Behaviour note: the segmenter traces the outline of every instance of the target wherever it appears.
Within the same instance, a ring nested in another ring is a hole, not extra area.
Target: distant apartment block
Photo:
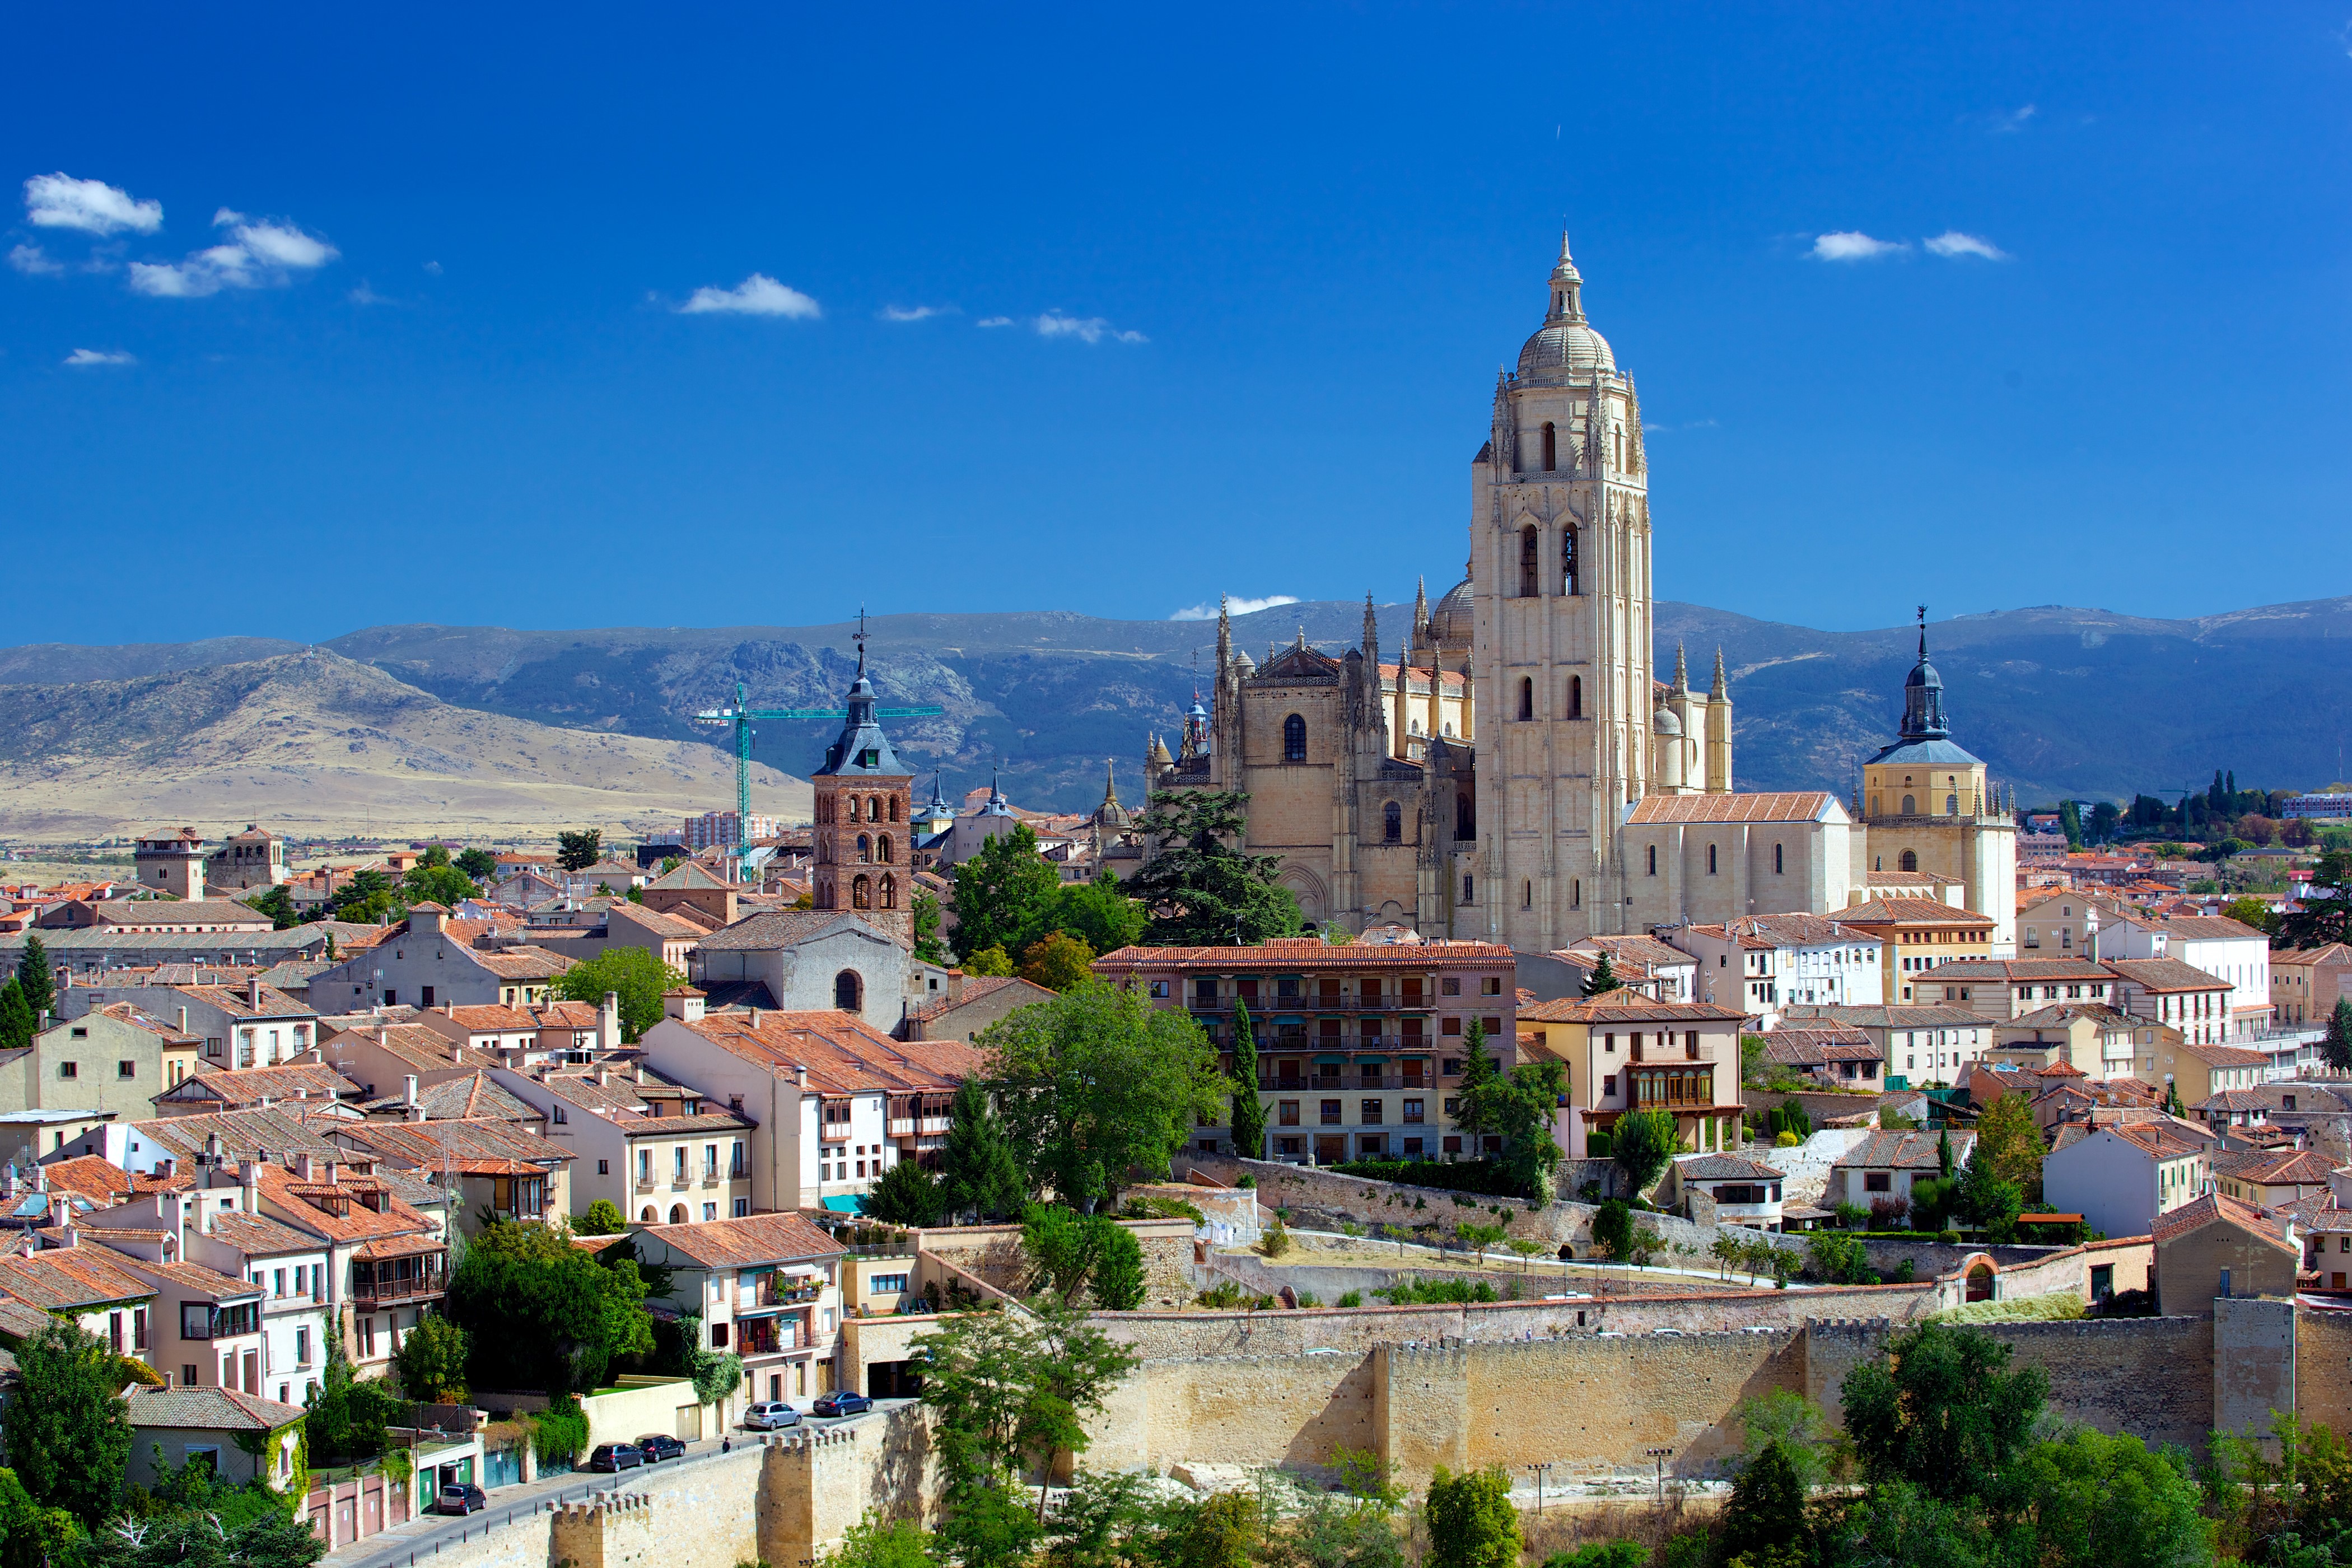
[[[684,820],[680,835],[687,848],[697,853],[713,848],[735,847],[743,841],[739,816],[732,811],[705,813]],[[779,819],[755,814],[750,817],[751,838],[755,839],[776,837],[780,831]]]

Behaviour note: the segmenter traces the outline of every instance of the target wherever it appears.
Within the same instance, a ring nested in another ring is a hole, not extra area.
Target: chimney
[[[207,1163],[216,1166],[223,1163],[223,1148],[222,1142],[217,1132],[207,1134],[205,1148],[205,1156]]]
[[[621,1029],[617,992],[609,990],[604,994],[599,1015],[599,1047],[610,1051],[621,1044]]]
[[[805,1064],[795,1064],[793,1068],[796,1086],[804,1091],[808,1085],[808,1070]]]
[[[70,1222],[58,1226],[55,1234],[57,1238],[57,1247],[63,1248],[72,1248],[78,1245],[79,1238],[76,1227]]]
[[[761,1009],[756,1005],[751,1005],[749,1010],[749,1017],[750,1026],[755,1033],[760,1026],[761,1016]]]
[[[340,1183],[340,1174],[338,1162],[331,1159],[322,1162],[324,1180],[332,1185]]]
[[[296,1173],[300,1180],[306,1183],[313,1182],[316,1177],[316,1169],[313,1155],[307,1152],[298,1153],[296,1160]]]
[[[183,1035],[187,1034],[188,1010],[185,1005],[176,1007],[176,1025],[177,1032]]]
[[[261,982],[257,975],[248,976],[247,986],[247,998],[249,1005],[257,1008],[261,1003]]]
[[[260,1163],[257,1158],[239,1161],[240,1185],[243,1190],[243,1202],[246,1212],[257,1214],[260,1212],[258,1173]]]
[[[413,1108],[418,1104],[418,1079],[416,1075],[412,1074],[404,1076],[404,1106]]]
[[[598,1087],[603,1088],[609,1087],[611,1077],[611,1073],[608,1067],[600,1067],[595,1075],[595,1081]]]

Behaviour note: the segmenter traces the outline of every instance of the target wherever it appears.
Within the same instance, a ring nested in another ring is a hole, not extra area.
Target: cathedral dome
[[[1588,374],[1595,369],[1614,372],[1613,353],[1604,337],[1583,321],[1559,321],[1545,325],[1526,342],[1518,356],[1517,372],[1522,380],[1567,374]]]
[[[1474,613],[1472,583],[1466,578],[1444,595],[1430,615],[1429,634],[1440,648],[1466,648],[1473,640]]]
[[[1653,731],[1660,737],[1680,737],[1683,732],[1679,720],[1670,708],[1660,706],[1653,715]]]

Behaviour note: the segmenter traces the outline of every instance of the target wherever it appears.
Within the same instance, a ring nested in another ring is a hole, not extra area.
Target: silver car
[[[802,1414],[788,1403],[773,1401],[754,1403],[746,1409],[742,1425],[748,1430],[763,1431],[795,1426],[802,1423]]]

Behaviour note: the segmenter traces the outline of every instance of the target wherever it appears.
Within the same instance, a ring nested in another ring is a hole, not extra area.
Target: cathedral
[[[1472,462],[1466,574],[1433,609],[1422,592],[1394,663],[1383,662],[1369,595],[1360,646],[1336,658],[1297,639],[1254,660],[1220,613],[1211,705],[1193,707],[1176,753],[1154,739],[1146,758],[1150,788],[1247,791],[1246,849],[1281,857],[1280,877],[1310,921],[1356,930],[1400,921],[1427,935],[1498,941],[1524,952],[1556,952],[1587,937],[1796,910],[1826,914],[1947,871],[1965,879],[1969,906],[2013,927],[2012,837],[1976,762],[1948,741],[1937,687],[1933,726],[1873,759],[1850,805],[1827,790],[1743,795],[1733,790],[1732,701],[1719,649],[1706,690],[1694,690],[1681,648],[1669,681],[1654,671],[1648,462],[1634,382],[1585,314],[1581,278],[1565,243],[1548,280],[1546,318],[1496,381],[1486,438]],[[1905,841],[1894,851],[1905,871],[1874,887],[1869,825]],[[1948,810],[1917,784],[1897,812],[1881,810],[1900,784],[1934,768]]]

